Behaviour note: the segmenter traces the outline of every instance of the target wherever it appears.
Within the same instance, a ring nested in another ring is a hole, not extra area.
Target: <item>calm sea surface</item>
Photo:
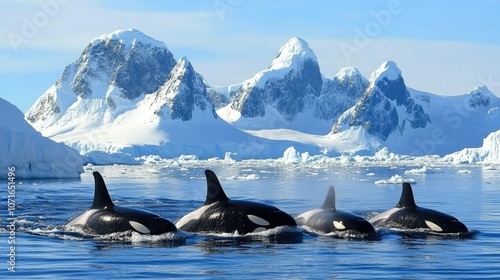
[[[446,167],[442,166],[410,174],[404,172],[421,166],[365,166],[354,164],[324,166],[320,164],[302,165],[282,165],[254,162],[226,164],[218,162],[204,161],[193,164],[171,164],[164,166],[104,166],[88,167],[80,180],[47,180],[17,181],[15,197],[15,272],[9,271],[10,237],[7,196],[7,182],[3,180],[0,220],[0,278],[7,279],[27,278],[74,279],[152,278],[161,279],[179,278],[186,279],[324,279],[333,278],[356,279],[500,279],[500,168],[483,168],[475,166]],[[475,234],[465,237],[412,234],[380,229],[381,238],[365,239],[317,235],[301,229],[288,229],[290,238],[276,238],[272,235],[250,236],[211,236],[182,233],[151,237],[134,234],[116,234],[108,236],[92,237],[64,230],[63,224],[90,208],[93,196],[93,178],[90,170],[99,170],[105,179],[110,193],[116,205],[142,209],[154,212],[174,222],[204,203],[206,191],[204,173],[205,168],[215,170],[229,198],[251,200],[274,205],[294,216],[321,205],[330,185],[335,185],[337,193],[337,209],[353,212],[367,218],[395,206],[401,193],[401,184],[374,184],[379,180],[386,180],[397,174],[417,181],[413,184],[416,203],[422,207],[430,208],[453,215],[463,222]]]

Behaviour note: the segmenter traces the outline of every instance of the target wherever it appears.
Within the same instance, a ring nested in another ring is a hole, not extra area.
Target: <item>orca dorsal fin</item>
[[[335,190],[333,185],[331,186],[330,187],[328,193],[324,202],[322,206],[321,205],[321,209],[328,210],[332,210],[336,211],[336,203]]]
[[[215,202],[222,201],[228,201],[229,199],[224,192],[224,191],[217,177],[214,172],[210,170],[206,170],[205,172],[207,183],[207,194],[206,198],[205,205],[209,205]]]
[[[93,174],[95,182],[95,186],[94,197],[93,203],[91,209],[97,209],[104,208],[110,206],[114,206],[109,194],[103,178],[99,172],[95,171],[94,170]]]
[[[415,202],[413,193],[411,185],[407,182],[403,182],[403,188],[400,200],[396,206],[396,207],[401,208],[410,208],[417,207],[416,203]]]

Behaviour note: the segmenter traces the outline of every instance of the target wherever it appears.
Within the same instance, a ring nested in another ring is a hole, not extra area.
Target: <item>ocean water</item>
[[[190,279],[415,279],[500,279],[500,167],[460,166],[383,166],[356,164],[323,165],[319,164],[279,164],[255,161],[232,163],[209,161],[198,161],[189,164],[181,163],[164,165],[124,166],[88,166],[81,180],[46,180],[16,181],[14,216],[9,217],[7,197],[8,182],[4,181],[0,219],[0,278],[5,279],[115,279],[119,278]],[[158,214],[174,222],[204,203],[206,191],[204,172],[208,168],[216,172],[229,198],[244,199],[271,204],[295,216],[321,205],[330,185],[335,185],[337,194],[337,209],[353,212],[367,218],[395,206],[401,194],[401,184],[374,184],[380,180],[388,180],[395,175],[414,180],[413,188],[417,205],[453,215],[467,225],[473,234],[465,236],[435,235],[379,229],[380,236],[376,238],[358,238],[351,236],[314,234],[304,229],[284,229],[252,236],[222,235],[201,235],[184,233],[168,234],[154,237],[128,233],[123,233],[94,237],[66,230],[63,225],[89,208],[93,198],[93,183],[92,170],[98,170],[105,178],[110,194],[116,205],[147,210]],[[9,271],[10,248],[15,245],[15,272]],[[9,229],[10,219],[15,219],[16,227],[14,234]],[[15,244],[7,244],[11,235],[15,237]]]

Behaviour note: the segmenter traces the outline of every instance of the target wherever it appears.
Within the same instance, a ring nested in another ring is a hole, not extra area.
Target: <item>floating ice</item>
[[[421,167],[423,168],[417,169],[412,169],[405,171],[405,174],[413,174],[411,175],[420,174],[429,174],[438,173],[442,172],[442,170],[438,168],[433,168],[425,166]]]
[[[414,179],[408,178],[404,178],[401,176],[397,174],[388,179],[389,180],[379,180],[374,183],[377,184],[401,184],[405,182],[416,184],[416,182]]]

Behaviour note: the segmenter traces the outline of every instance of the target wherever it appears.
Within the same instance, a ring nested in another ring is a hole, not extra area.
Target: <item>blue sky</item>
[[[147,0],[139,1],[125,0],[89,1],[67,0],[0,0],[0,97],[10,101],[24,112],[59,78],[65,66],[76,60],[90,40],[119,29],[135,28],[156,39],[164,42],[177,58],[186,56],[211,85],[228,85],[241,82],[268,67],[282,45],[291,37],[298,36],[306,40],[317,56],[324,77],[331,78],[343,67],[354,66],[367,78],[385,60],[394,60],[402,71],[407,85],[413,88],[442,95],[464,94],[481,84],[485,84],[500,97],[500,21],[500,1],[428,1],[392,0],[354,1],[214,0],[180,1]]]

